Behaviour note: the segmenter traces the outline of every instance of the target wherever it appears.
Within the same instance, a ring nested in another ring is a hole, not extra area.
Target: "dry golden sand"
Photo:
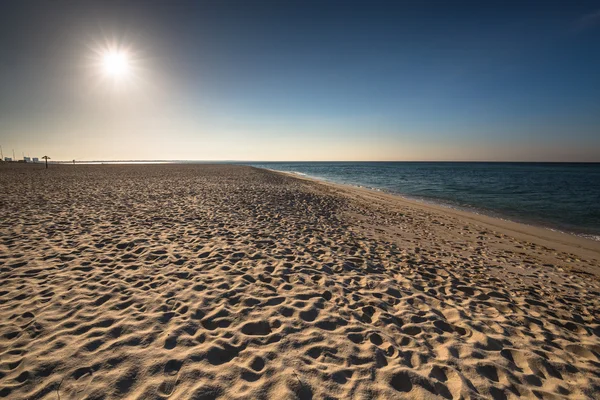
[[[387,398],[598,398],[600,389],[599,243],[465,213],[428,206],[369,191],[319,183],[246,167],[197,165],[100,166],[10,166],[0,166],[0,397],[15,399],[73,399],[132,398],[136,399]]]

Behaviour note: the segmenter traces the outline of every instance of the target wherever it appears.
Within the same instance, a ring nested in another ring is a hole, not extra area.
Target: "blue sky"
[[[33,155],[48,154],[58,159],[349,160],[473,160],[600,161],[600,36],[600,2],[580,1],[425,2],[277,1],[140,1],[120,2],[26,1],[4,3],[0,19],[0,146]],[[101,77],[99,58],[109,46],[127,51],[133,72],[127,82],[111,82]]]

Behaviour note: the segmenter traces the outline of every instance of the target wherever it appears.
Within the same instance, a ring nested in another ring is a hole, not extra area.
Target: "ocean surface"
[[[600,241],[600,163],[494,163],[472,162],[258,162],[241,164],[288,172],[333,182],[375,189],[426,202],[431,202],[447,206],[585,236]]]

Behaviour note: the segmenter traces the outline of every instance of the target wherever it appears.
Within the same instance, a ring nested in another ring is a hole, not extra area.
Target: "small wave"
[[[554,232],[573,235],[579,237],[595,241],[600,241],[600,235],[589,234],[583,233],[579,233],[574,231],[558,229],[557,228],[545,227],[547,229]]]
[[[293,174],[301,176],[309,176],[306,174],[301,172],[295,171],[288,171],[292,174]]]
[[[379,192],[383,192],[383,190],[379,188],[375,187],[368,186],[364,186],[359,184],[351,184],[339,183],[341,184],[350,186],[358,188],[367,189],[373,191]]]
[[[600,235],[598,235],[582,234],[578,235],[578,236],[595,241],[600,241]]]

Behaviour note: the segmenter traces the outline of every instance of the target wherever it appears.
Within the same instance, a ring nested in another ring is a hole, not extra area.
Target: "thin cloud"
[[[594,27],[600,23],[600,9],[599,9],[587,14],[586,14],[579,18],[576,24],[576,32],[578,33],[583,31]]]

